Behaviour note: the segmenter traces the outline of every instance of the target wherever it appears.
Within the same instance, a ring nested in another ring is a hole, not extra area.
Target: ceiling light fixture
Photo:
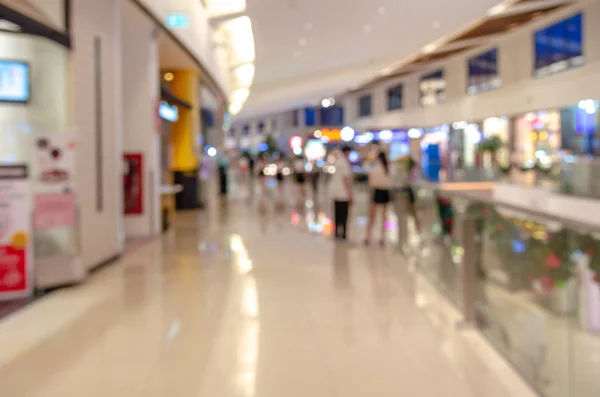
[[[324,108],[329,108],[331,106],[331,102],[330,99],[323,99],[321,103],[321,106]]]
[[[432,25],[434,29],[439,29],[441,26],[441,22],[439,21],[434,21]]]
[[[378,13],[383,16],[384,15],[386,15],[387,11],[385,7],[381,6],[380,8],[379,6]]]
[[[502,3],[493,7],[488,11],[487,15],[490,16],[496,16],[503,13],[504,12],[508,9],[508,3]]]
[[[298,50],[293,53],[294,57],[298,58],[301,57],[302,54],[301,51]]]
[[[370,33],[372,30],[372,26],[368,24],[364,26],[363,29],[365,33]]]
[[[170,82],[174,80],[174,74],[170,72],[168,72],[164,74],[164,80],[168,82]]]
[[[432,43],[427,45],[423,48],[423,52],[427,54],[427,53],[431,53],[435,51],[437,49],[437,45],[434,43]]]
[[[307,43],[307,39],[305,38],[301,38],[299,41],[300,46],[306,46]]]
[[[310,22],[306,22],[304,25],[305,30],[309,31],[313,29],[313,23],[309,21]]]

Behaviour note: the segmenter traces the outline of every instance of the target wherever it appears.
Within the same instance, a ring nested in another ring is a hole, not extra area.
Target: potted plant
[[[499,150],[503,148],[504,144],[498,136],[494,135],[485,139],[480,142],[478,147],[479,151],[483,154],[488,154],[491,158],[491,163],[494,168],[497,168],[498,166],[497,154]]]

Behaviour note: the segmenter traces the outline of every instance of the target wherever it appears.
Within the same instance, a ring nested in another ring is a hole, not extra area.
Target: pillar
[[[177,210],[198,208],[198,189],[199,153],[197,141],[200,130],[199,81],[199,74],[192,70],[173,71],[174,78],[171,84],[171,91],[175,96],[191,105],[191,109],[181,108],[179,120],[173,125],[172,132],[173,156],[173,166],[174,182],[183,186],[183,191],[176,196],[176,206]]]

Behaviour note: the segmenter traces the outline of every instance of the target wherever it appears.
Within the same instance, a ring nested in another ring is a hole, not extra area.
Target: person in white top
[[[392,178],[389,162],[387,156],[384,151],[380,151],[374,167],[369,174],[369,186],[372,192],[365,243],[366,245],[370,245],[371,235],[378,207],[381,211],[382,217],[382,233],[380,242],[382,246],[385,244],[385,227],[387,212],[387,207],[391,200]]]
[[[346,240],[348,232],[347,224],[349,211],[353,201],[353,175],[351,166],[348,158],[351,151],[350,147],[344,147],[340,155],[338,155],[334,164],[335,170],[330,183],[330,195],[334,202],[334,211],[335,239],[339,239]]]

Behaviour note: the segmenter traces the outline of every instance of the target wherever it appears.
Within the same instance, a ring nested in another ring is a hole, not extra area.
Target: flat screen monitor
[[[10,60],[0,60],[0,102],[4,102],[25,103],[29,101],[30,97],[30,68],[28,63]]]

